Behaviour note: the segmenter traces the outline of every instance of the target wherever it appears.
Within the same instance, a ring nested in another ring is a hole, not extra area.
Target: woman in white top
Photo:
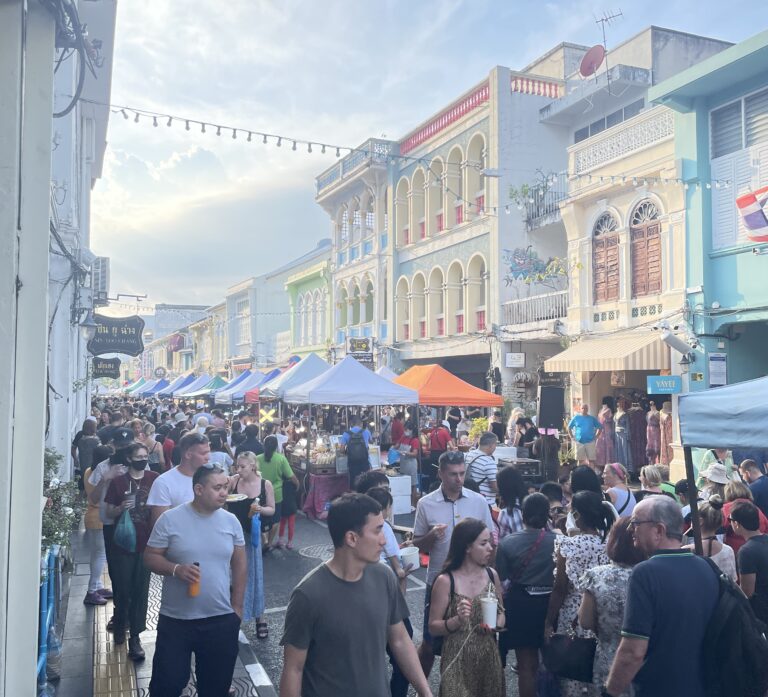
[[[735,554],[732,548],[718,539],[717,531],[723,526],[723,499],[715,493],[706,501],[699,503],[698,508],[704,557],[708,557],[716,563],[720,570],[726,574],[736,583],[737,577]],[[688,545],[687,549],[694,549],[694,545]]]
[[[636,500],[632,492],[627,485],[628,475],[626,468],[620,463],[610,463],[605,466],[603,473],[603,481],[606,488],[606,493],[610,499],[619,517],[630,517],[636,504]]]

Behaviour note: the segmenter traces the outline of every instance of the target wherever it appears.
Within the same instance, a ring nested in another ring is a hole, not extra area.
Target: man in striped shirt
[[[498,467],[493,455],[498,443],[496,435],[491,432],[486,432],[480,436],[478,448],[467,453],[465,460],[467,468],[467,476],[479,485],[480,492],[485,498],[487,503],[492,506],[495,502],[498,490],[496,478]]]

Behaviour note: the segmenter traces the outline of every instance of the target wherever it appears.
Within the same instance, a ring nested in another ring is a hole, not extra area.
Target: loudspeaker
[[[558,429],[562,429],[565,411],[565,389],[562,387],[543,386],[538,388],[538,419],[537,424],[538,428]]]

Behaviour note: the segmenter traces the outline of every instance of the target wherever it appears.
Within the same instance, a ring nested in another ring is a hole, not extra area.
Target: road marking
[[[245,667],[250,677],[252,682],[256,687],[265,686],[273,686],[273,684],[263,667],[260,663],[246,665]]]

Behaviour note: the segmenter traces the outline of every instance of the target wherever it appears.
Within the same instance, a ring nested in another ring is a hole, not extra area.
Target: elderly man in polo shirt
[[[425,675],[429,676],[434,660],[436,639],[429,634],[428,627],[430,596],[433,582],[440,572],[447,556],[452,533],[457,523],[466,518],[474,518],[483,521],[492,533],[494,527],[489,508],[483,496],[463,487],[466,470],[463,453],[456,451],[447,451],[439,457],[439,474],[441,486],[418,501],[414,527],[414,543],[420,550],[430,554],[425,599],[423,641],[419,649],[419,656]]]

